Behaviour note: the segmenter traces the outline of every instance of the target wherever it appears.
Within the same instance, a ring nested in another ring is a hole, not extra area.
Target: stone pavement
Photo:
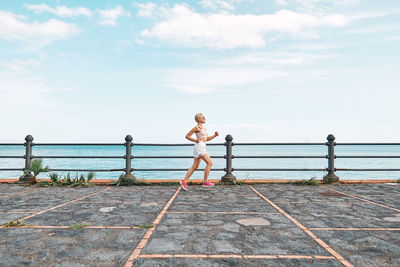
[[[189,191],[183,191],[177,186],[155,186],[68,188],[53,187],[45,188],[0,184],[0,266],[304,266],[400,266],[400,184],[382,184],[301,186],[282,184],[262,184],[203,188],[197,185],[189,186]],[[4,223],[19,219],[25,226],[5,227]],[[72,224],[80,224],[80,229],[69,229]]]

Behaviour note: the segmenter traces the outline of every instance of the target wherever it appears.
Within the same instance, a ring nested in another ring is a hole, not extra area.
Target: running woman
[[[182,180],[180,180],[180,185],[181,183],[183,189],[187,191],[187,183],[190,177],[193,173],[199,166],[202,159],[207,164],[204,170],[204,180],[202,184],[203,187],[207,187],[214,186],[214,184],[208,181],[208,177],[213,163],[209,155],[206,150],[206,142],[211,140],[220,135],[217,130],[213,136],[208,136],[206,128],[204,126],[206,119],[202,113],[195,114],[195,120],[197,124],[194,128],[190,130],[186,136],[186,139],[191,140],[189,141],[195,142],[193,154],[194,154],[194,160],[193,164],[187,172],[185,178]],[[190,137],[194,134],[196,135],[197,139]]]

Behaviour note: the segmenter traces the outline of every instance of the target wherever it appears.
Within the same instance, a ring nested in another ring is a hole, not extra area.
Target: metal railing
[[[340,177],[336,176],[336,171],[400,171],[400,169],[374,168],[335,168],[335,158],[367,158],[371,159],[380,158],[400,158],[400,156],[392,155],[364,155],[347,155],[339,156],[335,155],[335,146],[344,145],[348,146],[391,145],[400,145],[400,143],[336,143],[334,136],[330,134],[327,138],[327,142],[323,143],[233,143],[233,139],[231,135],[227,135],[225,139],[226,143],[211,143],[206,145],[211,146],[226,146],[226,154],[222,156],[211,156],[211,158],[217,158],[226,159],[225,168],[218,169],[213,168],[214,171],[224,171],[225,175],[221,177],[221,182],[231,182],[237,180],[233,173],[235,171],[303,171],[326,171],[327,175],[324,177],[330,181],[338,181]],[[134,177],[131,172],[140,171],[187,171],[187,168],[132,168],[132,159],[174,159],[193,158],[190,156],[136,156],[132,155],[132,146],[192,146],[192,144],[167,144],[133,143],[133,138],[129,135],[126,136],[125,143],[33,143],[33,137],[29,134],[25,139],[25,143],[0,143],[0,146],[25,146],[25,155],[21,156],[14,156],[2,155],[0,158],[26,159],[24,168],[0,168],[0,171],[21,171],[25,172],[30,167],[32,160],[36,158],[41,159],[125,159],[125,168],[115,169],[49,169],[49,171],[60,171],[103,172],[124,171],[126,177]],[[66,156],[62,155],[52,156],[36,156],[32,154],[32,146],[125,146],[126,151],[124,156]],[[274,156],[244,155],[236,156],[232,154],[233,146],[277,146],[285,145],[292,146],[328,146],[327,155],[322,155],[318,156],[312,155],[290,155],[284,156],[278,155]],[[298,159],[319,158],[328,160],[328,168],[233,168],[232,163],[232,159]]]

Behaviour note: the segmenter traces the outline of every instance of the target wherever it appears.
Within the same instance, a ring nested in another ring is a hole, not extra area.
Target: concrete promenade
[[[197,185],[189,186],[189,191],[183,191],[179,186],[144,186],[118,187],[98,186],[86,188],[53,187],[49,188],[25,187],[13,184],[0,184],[0,262],[0,266],[400,266],[400,184],[392,183],[377,184],[301,186],[284,184],[264,184],[205,187]],[[6,227],[5,223],[18,219],[23,225]]]

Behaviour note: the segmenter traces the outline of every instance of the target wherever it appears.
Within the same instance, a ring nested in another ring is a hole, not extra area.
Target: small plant
[[[48,166],[44,167],[42,165],[42,159],[33,159],[28,169],[24,171],[23,177],[29,174],[32,176],[32,182],[30,183],[35,184],[36,182],[36,178],[40,173],[49,171],[49,167]]]
[[[315,177],[310,178],[312,179],[306,180],[302,180],[290,182],[290,184],[292,184],[302,186],[317,186],[321,183],[319,181],[315,179]]]
[[[5,227],[19,227],[27,225],[21,221],[16,220],[12,220],[8,222],[5,225]]]
[[[331,184],[332,183],[332,179],[331,181],[327,176],[324,176],[322,182],[324,184]]]
[[[110,185],[121,186],[138,186],[142,185],[148,186],[152,185],[151,183],[144,181],[142,181],[130,178],[125,178],[124,174],[121,174],[118,180],[113,180],[110,184]]]
[[[147,229],[155,227],[153,224],[145,224],[143,225],[138,225],[139,228],[143,229]]]
[[[77,173],[76,177],[71,179],[71,177],[70,173],[67,173],[62,179],[57,173],[53,173],[49,174],[50,181],[41,181],[38,186],[45,187],[54,186],[52,187],[61,186],[69,186],[73,187],[80,186],[93,186],[93,183],[89,182],[93,179],[95,173],[89,172],[87,176],[87,178],[86,179],[82,173],[80,176]]]
[[[76,223],[71,225],[70,224],[69,229],[74,230],[82,229],[87,227],[90,226],[89,224],[85,223]]]

